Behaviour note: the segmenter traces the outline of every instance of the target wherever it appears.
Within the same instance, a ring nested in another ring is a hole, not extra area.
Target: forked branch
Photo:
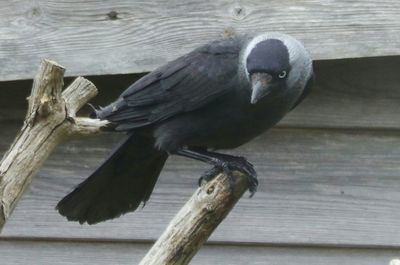
[[[25,120],[21,129],[10,148],[5,154],[0,163],[0,232],[7,219],[10,215],[20,197],[32,178],[49,155],[60,142],[75,135],[93,134],[100,131],[101,128],[107,125],[107,122],[93,119],[83,118],[76,117],[76,112],[89,100],[97,94],[97,89],[92,83],[83,77],[79,77],[62,93],[63,81],[65,69],[56,63],[45,59],[41,64],[39,71],[34,80],[31,94],[28,100],[28,109]]]

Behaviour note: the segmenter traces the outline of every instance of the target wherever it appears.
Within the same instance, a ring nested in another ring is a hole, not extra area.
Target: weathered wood
[[[320,128],[324,127],[337,128],[393,128],[400,129],[400,111],[399,106],[400,96],[398,66],[400,65],[400,56],[397,57],[365,58],[361,59],[322,61],[315,62],[316,84],[310,96],[292,112],[282,120],[278,126]],[[29,93],[29,82],[25,81],[0,82],[0,122],[7,120],[21,119],[25,113],[24,99]],[[114,99],[140,75],[120,75],[116,76],[98,76],[90,78],[100,91],[98,96],[91,103],[104,106]],[[66,82],[70,81],[69,77]]]
[[[400,141],[397,131],[323,130],[275,129],[233,152],[249,158],[259,172],[260,189],[252,199],[244,198],[238,203],[224,222],[211,236],[210,241],[303,245],[321,245],[400,246],[400,183],[399,179]],[[178,157],[171,157],[161,175],[151,198],[144,208],[115,220],[91,226],[68,222],[54,210],[56,203],[92,172],[123,135],[107,134],[73,141],[59,146],[45,164],[20,202],[3,231],[2,238],[25,237],[52,238],[89,238],[95,240],[154,240],[158,238],[168,223],[196,188],[198,177],[208,166]],[[4,150],[15,135],[16,125],[0,124],[0,150]]]
[[[63,77],[65,69],[61,66],[48,60],[44,60],[34,81],[31,95],[28,101],[28,111],[23,125],[19,133],[13,143],[0,162],[0,231],[26,187],[30,183],[32,178],[57,144],[61,142],[65,137],[77,134],[86,134],[98,131],[100,127],[106,124],[105,122],[87,122],[88,119],[75,117],[76,112],[91,98],[96,95],[97,91],[94,85],[84,78],[78,78],[62,93],[63,81]]]
[[[24,124],[19,134],[0,162],[0,230],[11,213],[25,188],[31,180],[32,176],[38,169],[36,165],[47,158],[47,153],[40,154],[36,155],[37,151],[43,144],[43,142],[59,123],[59,118],[63,119],[62,117],[65,106],[61,99],[61,91],[63,84],[63,80],[64,68],[54,63],[45,60],[41,65],[38,73],[33,84],[32,93],[29,100],[28,110]],[[49,118],[49,123],[53,125],[42,136],[41,133],[45,118]],[[33,142],[36,137],[37,141]]]
[[[188,264],[217,227],[228,214],[246,190],[248,186],[248,182],[245,175],[235,172],[231,178],[223,174],[218,175],[211,181],[200,187],[192,196],[171,221],[167,228],[142,260],[139,265],[183,265]]]
[[[289,33],[302,40],[311,52],[315,59],[329,59],[392,55],[400,55],[399,39],[400,33],[400,2],[396,0],[377,1],[345,0],[323,1],[306,0],[300,1],[285,0],[281,1],[271,1],[257,0],[249,2],[241,2],[225,0],[202,1],[192,0],[183,2],[178,0],[168,1],[135,1],[127,0],[103,1],[65,0],[61,2],[54,0],[22,0],[18,1],[6,0],[0,2],[0,33],[2,37],[0,53],[0,80],[11,80],[31,78],[40,59],[50,57],[66,66],[70,70],[67,75],[92,75],[126,73],[150,71],[169,60],[173,59],[210,40],[225,35],[254,31],[281,31]]]
[[[302,127],[327,128],[377,128],[400,129],[400,91],[399,87],[400,81],[400,76],[396,70],[400,64],[400,55],[399,57],[346,60],[320,61],[315,63],[316,81],[316,85],[310,95],[292,112],[288,114],[280,124],[281,126]]]
[[[295,264],[302,265],[353,265],[357,264],[368,265],[389,265],[390,261],[400,256],[400,249],[350,249],[340,248],[336,249],[318,248],[303,248],[269,247],[249,245],[240,246],[226,245],[205,245],[194,258],[190,264],[195,265],[221,264],[238,265],[276,265],[291,265]],[[126,265],[138,264],[145,253],[150,248],[151,244],[112,243],[77,242],[37,241],[0,241],[0,253],[2,264],[23,265],[30,264],[51,265],[55,264],[60,265],[84,264],[89,265],[107,265],[111,264]]]

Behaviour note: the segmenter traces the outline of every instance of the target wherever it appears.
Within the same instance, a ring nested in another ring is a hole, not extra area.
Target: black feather
[[[117,130],[129,130],[145,126],[163,121],[177,114],[198,109],[228,92],[232,87],[236,80],[237,76],[240,47],[239,43],[233,39],[227,39],[214,42],[199,48],[188,54],[173,61],[143,77],[126,90],[118,101],[97,113],[100,119],[106,119],[114,122],[118,122]]]
[[[142,202],[145,203],[149,198],[161,170],[168,156],[165,152],[154,149],[154,139],[137,135],[127,137],[114,151],[110,157],[89,177],[58,203],[57,208],[59,212],[70,220],[91,224],[117,217],[127,212],[135,210]]]

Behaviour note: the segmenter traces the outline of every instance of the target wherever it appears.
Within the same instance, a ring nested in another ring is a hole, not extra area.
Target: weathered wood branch
[[[27,185],[31,182],[32,177],[38,170],[49,155],[60,142],[75,135],[81,135],[99,132],[101,127],[105,126],[108,122],[85,118],[77,118],[76,113],[85,103],[97,94],[97,89],[91,82],[80,76],[62,93],[63,81],[65,69],[61,66],[54,62],[44,60],[41,64],[39,71],[34,80],[31,94],[28,100],[28,111],[23,126],[9,149],[5,154],[0,163],[0,231],[12,211]]]
[[[222,221],[247,189],[249,184],[245,176],[237,171],[233,173],[234,185],[225,174],[220,174],[211,181],[200,187],[172,220],[165,231],[142,260],[139,265],[187,265],[203,244]]]

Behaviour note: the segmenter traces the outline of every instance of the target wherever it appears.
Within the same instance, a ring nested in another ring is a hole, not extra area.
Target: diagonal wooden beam
[[[227,215],[248,188],[248,184],[247,177],[241,173],[235,171],[231,178],[224,174],[220,174],[213,179],[197,189],[192,196],[176,215],[170,223],[165,231],[142,260],[139,265],[184,265],[188,264],[201,247]]]

